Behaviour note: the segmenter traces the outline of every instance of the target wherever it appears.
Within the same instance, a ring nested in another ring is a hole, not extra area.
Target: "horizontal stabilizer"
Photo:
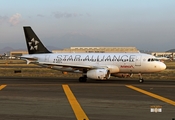
[[[21,59],[23,59],[27,61],[27,64],[30,64],[31,62],[35,62],[39,59],[38,58],[32,57],[21,57]]]

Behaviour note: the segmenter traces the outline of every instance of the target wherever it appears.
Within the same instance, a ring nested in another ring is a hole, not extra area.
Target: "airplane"
[[[149,54],[141,53],[140,52],[136,53],[53,53],[48,50],[34,32],[30,26],[23,26],[27,46],[28,52],[30,54],[21,56],[21,59],[27,60],[27,64],[32,63],[40,65],[43,67],[47,67],[53,69],[60,70],[58,71],[67,72],[80,73],[83,75],[79,78],[79,82],[86,82],[89,77],[89,79],[104,80],[108,80],[111,76],[120,77],[132,76],[134,74],[138,74],[139,76],[139,81],[140,83],[144,82],[144,80],[142,76],[142,74],[158,72],[162,71],[166,69],[166,65],[162,62],[157,59],[156,58],[156,57]]]

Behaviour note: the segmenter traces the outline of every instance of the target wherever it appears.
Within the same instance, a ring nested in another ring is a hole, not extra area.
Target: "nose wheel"
[[[139,73],[139,82],[142,83],[144,82],[144,80],[141,73]]]
[[[144,81],[143,77],[142,79],[139,79],[140,84],[141,83],[145,82]]]

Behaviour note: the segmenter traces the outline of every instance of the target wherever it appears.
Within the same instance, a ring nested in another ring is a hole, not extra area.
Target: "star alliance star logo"
[[[30,50],[37,50],[38,48],[38,44],[39,42],[33,38],[32,37],[31,42],[28,42],[29,46],[30,46]]]

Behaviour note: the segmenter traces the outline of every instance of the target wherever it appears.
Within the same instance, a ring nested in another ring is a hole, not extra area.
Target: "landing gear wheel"
[[[139,79],[139,82],[142,83],[145,81],[143,79]]]
[[[80,77],[79,80],[79,82],[83,82],[83,77]]]
[[[142,83],[144,82],[143,78],[141,73],[139,73],[139,82]]]
[[[87,78],[85,77],[80,77],[79,80],[79,82],[86,82],[87,80]]]

